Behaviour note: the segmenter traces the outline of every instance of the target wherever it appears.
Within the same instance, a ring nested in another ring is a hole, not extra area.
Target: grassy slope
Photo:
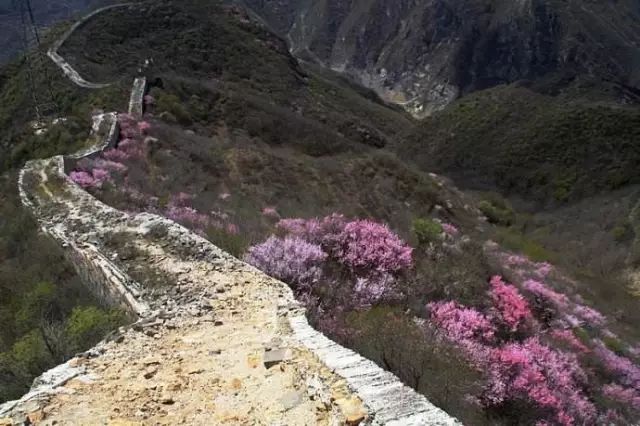
[[[425,169],[434,169],[449,173],[459,178],[459,182],[471,186],[497,187],[508,194],[516,194],[539,201],[555,200],[562,201],[577,199],[640,181],[637,169],[640,164],[640,111],[638,107],[609,106],[602,103],[573,101],[562,96],[554,97],[543,95],[522,87],[503,86],[476,93],[461,99],[445,110],[426,120],[415,133],[408,136],[400,145],[400,151]]]

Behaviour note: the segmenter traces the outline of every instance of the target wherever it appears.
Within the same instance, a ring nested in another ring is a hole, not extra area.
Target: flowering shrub
[[[139,132],[144,135],[145,134],[147,134],[151,128],[151,126],[148,122],[144,121],[140,121],[142,122],[138,122],[137,125]]]
[[[134,117],[129,114],[118,114],[118,121],[120,128],[120,134],[121,138],[126,139],[134,139],[140,136],[140,132],[137,121]]]
[[[358,220],[347,224],[339,237],[340,246],[336,254],[338,260],[360,276],[366,276],[372,273],[396,273],[411,266],[412,262],[412,249],[401,240],[384,225],[368,220]]]
[[[110,149],[105,151],[104,150],[103,156],[105,159],[121,163],[127,160],[129,157],[124,151],[116,149]]]
[[[528,304],[519,292],[514,286],[506,284],[500,276],[493,276],[490,282],[491,286],[490,295],[497,315],[512,333],[528,321],[532,321],[533,317]]]
[[[318,282],[322,275],[322,264],[328,256],[318,245],[309,243],[298,237],[279,238],[272,236],[264,243],[251,247],[245,257],[247,262],[276,278],[288,283],[297,289],[302,290],[308,289]]]
[[[353,290],[355,298],[359,307],[368,307],[385,299],[392,299],[395,295],[394,293],[396,281],[392,275],[388,274],[375,274],[368,277],[358,277]]]
[[[535,298],[538,306],[556,311],[567,309],[569,304],[569,300],[566,295],[556,292],[548,287],[542,282],[534,280],[528,280],[523,283],[524,289],[531,293]]]
[[[617,379],[617,381],[623,385],[628,386],[640,391],[640,368],[627,358],[619,355],[608,349],[602,341],[596,339],[593,352],[602,362],[604,368]]]
[[[96,182],[91,173],[83,171],[73,171],[69,174],[72,181],[84,188],[90,188],[96,186]]]
[[[579,352],[585,353],[590,351],[575,335],[572,330],[552,330],[549,335],[554,339],[564,344],[570,348]]]
[[[597,311],[592,308],[582,305],[576,305],[573,310],[574,315],[582,319],[588,326],[596,328],[603,326],[606,322],[606,318],[601,313]]]
[[[108,170],[97,168],[90,172],[82,171],[72,171],[69,176],[74,182],[84,188],[89,189],[101,188],[104,183],[112,178]]]
[[[262,210],[262,215],[267,217],[274,218],[276,219],[280,217],[279,213],[277,212],[276,208],[272,207],[264,207]]]
[[[338,309],[346,306],[362,308],[397,296],[396,278],[399,272],[410,267],[412,260],[411,253],[412,249],[385,226],[368,220],[347,221],[342,215],[334,214],[320,219],[282,219],[276,225],[277,230],[288,239],[305,242],[321,249],[326,255],[326,263],[322,266],[326,273],[324,277],[327,284],[331,286],[331,296]],[[298,278],[288,275],[283,280],[295,286],[297,282],[308,282],[306,275]],[[262,260],[255,265],[266,271],[260,265],[269,266],[271,262],[267,262],[268,253],[264,253]],[[318,303],[318,299],[306,294],[302,295],[309,303]],[[282,239],[270,239],[265,244],[273,245]],[[271,209],[265,209],[262,214],[271,214]],[[262,244],[252,248],[251,250],[262,248]],[[312,291],[311,286],[305,286],[305,290]],[[300,271],[297,267],[292,271]],[[280,252],[274,251],[273,256]]]
[[[543,263],[536,263],[535,266],[535,272],[539,279],[545,279],[553,270],[553,266],[550,264],[546,262],[541,262]]]
[[[431,322],[441,331],[445,333],[446,337],[450,340],[463,346],[470,348],[475,348],[477,343],[488,344],[494,341],[496,331],[495,327],[485,315],[475,309],[463,307],[455,302],[451,301],[449,302],[439,302],[431,303],[427,305],[430,315]]]
[[[442,229],[446,235],[450,236],[451,237],[455,237],[459,235],[459,229],[455,226],[452,224],[448,223],[444,223],[443,225],[442,223]]]
[[[327,253],[334,252],[338,247],[340,243],[340,237],[346,227],[347,221],[342,215],[334,214],[321,219],[284,219],[279,221],[276,227],[280,231],[293,236],[297,236],[315,244],[320,244]]]
[[[582,386],[586,381],[586,375],[573,355],[560,352],[541,344],[537,338],[531,338],[522,343],[511,343],[492,351],[488,365],[489,382],[484,397],[487,405],[499,405],[508,400],[519,400],[531,402],[540,409],[541,413],[549,412],[551,417],[547,420],[563,425],[583,424],[593,422],[596,416],[596,409],[583,393]]]
[[[604,386],[602,391],[603,395],[617,403],[630,406],[632,409],[640,411],[640,391],[630,388],[626,388],[617,384],[610,384]]]

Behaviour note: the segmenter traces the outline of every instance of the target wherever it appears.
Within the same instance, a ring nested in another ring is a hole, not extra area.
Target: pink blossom
[[[581,305],[576,305],[573,309],[573,313],[584,321],[588,325],[595,328],[603,326],[606,322],[606,318],[599,312],[594,309],[587,306]]]
[[[541,344],[537,338],[531,338],[522,343],[511,343],[492,351],[488,366],[489,381],[486,391],[485,398],[487,405],[499,405],[508,400],[521,400],[528,401],[551,414],[551,418],[545,419],[562,425],[590,423],[596,418],[596,409],[583,393],[582,386],[586,381],[586,375],[579,365],[574,355],[560,352]]]
[[[603,394],[610,399],[618,403],[632,407],[635,410],[640,410],[640,393],[638,390],[630,388],[626,388],[617,384],[610,384],[604,386],[602,390]]]
[[[129,158],[127,154],[123,151],[116,149],[108,149],[110,150],[106,150],[103,154],[103,157],[110,161],[119,162],[121,163]]]
[[[373,272],[382,273],[395,273],[410,267],[412,263],[412,248],[407,245],[384,225],[368,220],[359,220],[347,223],[343,231],[339,236],[339,247],[335,254],[339,261],[361,276],[366,276]]]
[[[197,231],[202,231],[211,225],[210,218],[203,214],[199,213],[195,208],[174,205],[169,207],[165,212],[165,216],[170,219],[183,225],[195,227]]]
[[[96,183],[94,177],[90,173],[83,171],[72,171],[69,176],[70,176],[71,180],[80,186],[84,188],[88,188],[95,187]]]
[[[83,171],[72,171],[69,175],[72,181],[84,188],[100,188],[103,184],[105,182],[111,179],[111,175],[107,170],[99,168],[94,168],[91,172]]]
[[[526,301],[515,287],[504,282],[500,276],[493,276],[490,282],[491,285],[490,296],[493,302],[498,317],[504,322],[511,332],[515,331],[526,322],[533,320],[532,314]]]
[[[262,215],[266,216],[267,217],[276,218],[276,219],[280,217],[280,216],[275,207],[264,207],[262,210]]]
[[[92,172],[94,178],[96,182],[100,184],[111,179],[111,176],[109,171],[101,168],[94,168]]]
[[[360,307],[368,307],[381,301],[384,299],[388,299],[394,297],[395,278],[389,274],[380,274],[367,277],[367,278],[358,277],[353,290],[356,300]]]
[[[148,133],[151,128],[151,124],[145,121],[141,121],[137,123],[138,130],[143,134],[148,134]]]
[[[341,242],[341,236],[347,224],[347,220],[341,214],[333,214],[321,219],[316,218],[310,219],[282,219],[275,225],[279,230],[290,235],[300,237],[310,242],[321,245],[327,253],[337,250]]]
[[[451,237],[455,237],[460,234],[459,233],[459,229],[455,226],[453,224],[447,223],[442,223],[442,228],[445,233],[446,234]]]
[[[245,258],[247,262],[260,269],[266,273],[291,285],[298,290],[305,290],[310,288],[320,280],[322,273],[321,266],[328,256],[318,245],[312,244],[296,237],[288,237],[283,239],[272,236],[265,242],[250,248]]]
[[[608,349],[602,341],[595,339],[594,344],[595,346],[593,352],[601,361],[604,367],[610,374],[614,375],[621,384],[632,387],[640,392],[640,368],[627,358],[619,355]]]
[[[235,224],[230,223],[226,225],[226,232],[230,234],[235,235],[239,234],[239,227]]]
[[[147,105],[154,105],[156,101],[155,102],[155,98],[151,95],[145,95],[143,99],[146,106]]]
[[[547,262],[542,262],[544,263],[536,263],[535,265],[536,269],[535,272],[537,276],[541,279],[545,279],[552,271],[553,270],[553,266]]]
[[[463,345],[479,343],[486,344],[493,342],[496,332],[495,328],[489,319],[483,314],[475,309],[463,307],[455,302],[451,301],[449,302],[439,302],[431,303],[427,305],[430,315],[431,322],[440,330],[444,333],[447,338],[452,341]]]
[[[525,265],[530,263],[530,260],[526,257],[522,255],[510,255],[506,257],[506,262],[509,266],[513,266],[518,265],[518,266]]]
[[[97,158],[94,164],[96,168],[101,168],[106,170],[112,173],[124,173],[128,170],[126,166],[122,163],[109,160],[101,159],[103,158]]]
[[[586,347],[575,335],[571,330],[551,330],[550,336],[558,341],[563,343],[572,349],[581,352],[589,352],[589,348]]]
[[[546,307],[550,307],[556,310],[563,310],[567,308],[569,303],[569,300],[566,295],[557,292],[551,289],[541,282],[534,280],[528,280],[523,283],[524,289],[533,294],[536,299],[536,302]]]

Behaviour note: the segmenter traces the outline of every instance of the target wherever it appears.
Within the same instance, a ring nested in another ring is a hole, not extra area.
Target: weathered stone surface
[[[272,367],[290,359],[291,357],[290,351],[286,349],[276,349],[274,350],[270,350],[264,352],[263,362],[266,368],[268,369]]]
[[[142,77],[137,77],[134,81],[129,103],[129,114],[137,118],[142,117],[143,113],[144,101],[144,97],[147,84],[146,83],[146,78]]]

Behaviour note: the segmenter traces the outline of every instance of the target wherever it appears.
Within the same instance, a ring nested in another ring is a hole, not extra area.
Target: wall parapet
[[[58,51],[72,34],[96,16],[106,11],[116,8],[127,7],[136,3],[123,3],[108,6],[97,9],[84,17],[72,25],[60,38],[55,41],[47,52],[49,57],[62,71],[72,82],[81,87],[91,89],[98,89],[108,87],[112,83],[94,83],[86,80],[60,55]]]

